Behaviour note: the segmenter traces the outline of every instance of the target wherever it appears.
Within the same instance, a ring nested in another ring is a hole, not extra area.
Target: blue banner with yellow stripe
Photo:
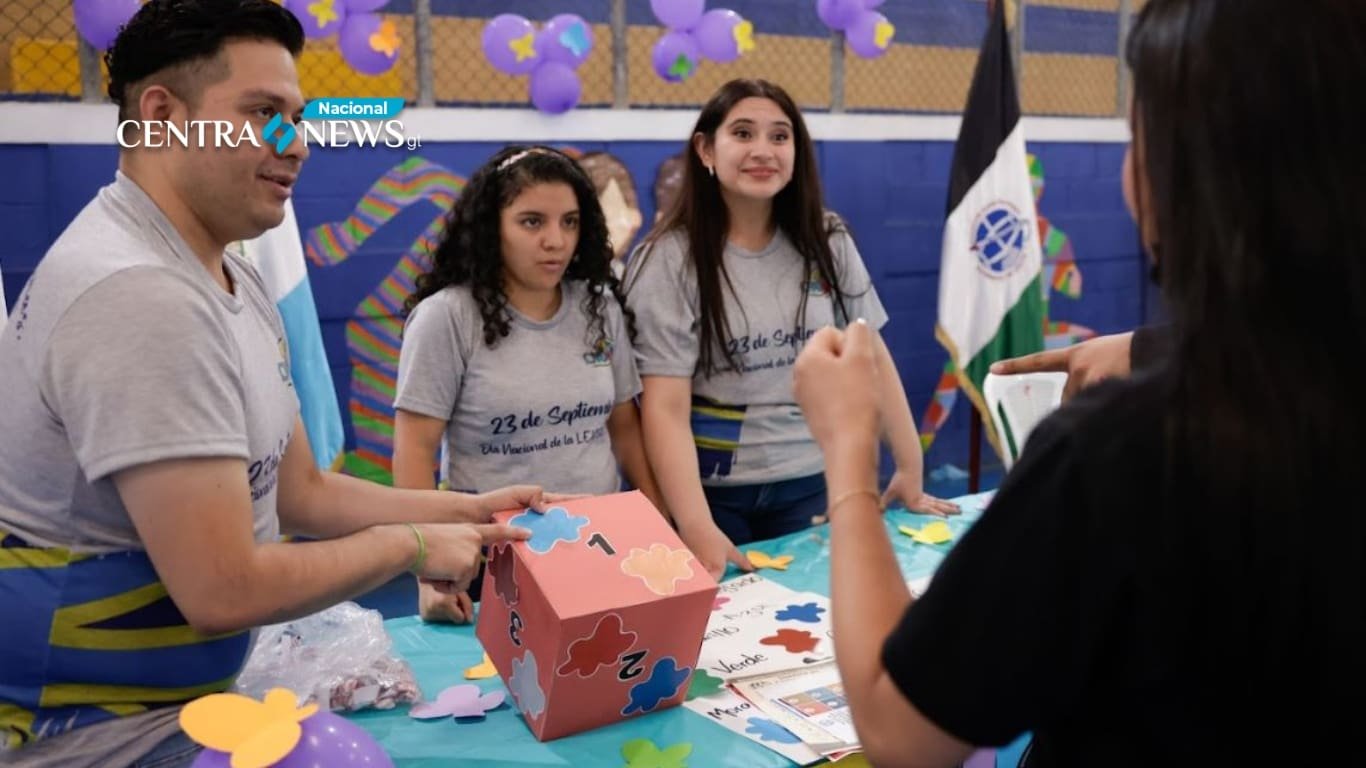
[[[250,634],[245,631],[207,638],[191,628],[168,594],[144,551],[89,555],[62,548],[35,547],[16,536],[0,531],[0,598],[6,630],[0,634],[0,731],[8,748],[116,717],[140,713],[159,706],[175,705],[230,686],[250,651]]]

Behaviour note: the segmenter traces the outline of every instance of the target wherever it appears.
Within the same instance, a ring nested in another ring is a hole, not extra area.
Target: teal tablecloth
[[[686,762],[691,766],[750,768],[784,768],[792,762],[681,707],[638,717],[606,727],[544,743],[536,741],[509,698],[507,707],[489,713],[483,722],[461,723],[452,720],[418,721],[408,717],[407,708],[359,713],[352,718],[374,735],[400,768],[448,766],[458,761],[481,766],[558,766],[619,768],[625,764],[619,750],[624,743],[637,738],[650,739],[661,748],[686,741],[694,747]],[[427,625],[414,616],[385,622],[397,652],[411,664],[425,697],[432,698],[448,686],[464,683],[463,670],[482,661],[482,650],[471,626]],[[794,559],[787,571],[763,570],[763,576],[796,590],[829,594],[829,565],[828,526],[823,526],[745,547],[774,555],[793,554]],[[887,512],[886,520],[903,573],[908,580],[932,573],[956,540],[979,516],[989,494],[958,498],[964,514],[947,521],[955,540],[936,546],[921,545],[896,531],[899,524],[919,527],[936,519],[899,510]],[[1025,739],[998,754],[996,768],[1014,768]],[[500,677],[477,681],[482,690],[504,690]]]

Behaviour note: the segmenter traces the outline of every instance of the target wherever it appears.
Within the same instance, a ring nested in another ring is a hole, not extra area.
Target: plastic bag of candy
[[[414,703],[422,697],[410,665],[393,654],[391,641],[384,628],[381,614],[349,601],[297,620],[260,628],[252,652],[234,687],[235,691],[260,700],[269,689],[280,687],[287,688],[300,697],[300,704],[314,702],[333,710],[391,709],[402,703]]]

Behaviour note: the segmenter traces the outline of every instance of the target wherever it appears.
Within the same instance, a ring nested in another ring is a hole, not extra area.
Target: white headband
[[[507,158],[499,164],[496,171],[500,173],[528,156],[534,154],[550,154],[544,150],[537,148],[532,148],[515,154]]]

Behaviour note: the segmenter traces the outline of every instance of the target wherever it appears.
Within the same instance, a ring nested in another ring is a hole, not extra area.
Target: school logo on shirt
[[[596,367],[602,367],[610,365],[613,351],[613,344],[610,338],[602,337],[594,346],[591,352],[584,353],[583,357],[586,364]]]
[[[806,282],[805,289],[809,296],[825,296],[829,295],[831,289],[829,284],[822,275],[818,267],[813,266]]]

